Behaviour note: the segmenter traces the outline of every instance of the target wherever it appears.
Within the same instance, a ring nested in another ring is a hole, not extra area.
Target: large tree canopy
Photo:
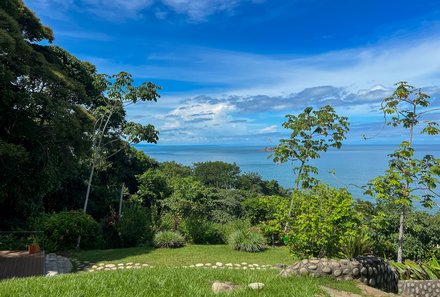
[[[105,75],[98,75],[94,65],[81,61],[62,48],[51,45],[54,37],[51,29],[42,25],[39,19],[19,0],[2,0],[0,4],[0,204],[0,229],[24,226],[27,219],[45,211],[56,211],[80,208],[84,200],[87,176],[92,160],[96,160],[96,123],[103,112],[109,109],[109,100],[116,96],[117,91],[125,92],[124,86],[132,90],[125,95],[131,101],[156,99],[155,84],[145,83],[139,87],[132,86],[130,75],[122,72],[116,76],[116,81],[111,90]],[[111,147],[106,147],[106,164],[97,169],[106,173],[99,176],[91,192],[102,197],[95,197],[94,209],[102,214],[111,207],[108,203],[116,187],[120,188],[122,183],[126,183],[129,189],[134,192],[136,188],[134,175],[142,173],[154,164],[142,153],[131,150],[128,143],[147,138],[157,140],[157,132],[152,125],[143,126],[126,122],[124,106],[113,99],[108,125],[101,131],[106,141],[111,143]]]

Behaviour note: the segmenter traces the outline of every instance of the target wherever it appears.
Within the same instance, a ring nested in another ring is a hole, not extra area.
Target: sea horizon
[[[263,145],[203,144],[179,144],[175,145],[163,144],[143,144],[135,146],[139,149],[143,150],[146,154],[160,162],[172,161],[189,166],[197,162],[220,161],[237,164],[243,173],[250,172],[257,173],[267,180],[275,180],[282,186],[288,189],[292,188],[295,177],[289,163],[275,164],[269,157],[271,153],[263,149],[269,147]],[[374,198],[364,195],[361,187],[365,185],[376,176],[384,174],[388,164],[388,154],[392,153],[397,146],[392,144],[351,144],[343,146],[339,149],[330,149],[326,152],[321,153],[321,158],[311,161],[312,165],[318,167],[320,180],[333,186],[347,188],[354,197],[373,202]],[[439,150],[440,146],[433,144],[414,145],[418,157],[428,154],[436,155]]]

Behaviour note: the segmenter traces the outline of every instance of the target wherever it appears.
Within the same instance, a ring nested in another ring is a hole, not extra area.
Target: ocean
[[[222,161],[237,164],[243,172],[255,172],[259,174],[265,179],[276,180],[285,188],[292,188],[295,177],[292,171],[292,165],[288,163],[277,165],[270,158],[270,153],[264,151],[264,146],[205,145],[138,145],[137,149],[142,149],[146,154],[161,162],[168,161],[174,161],[186,165],[190,165],[197,162],[212,161]],[[376,176],[383,174],[388,164],[388,155],[397,148],[393,145],[347,145],[338,150],[334,149],[322,153],[321,158],[310,163],[319,169],[319,179],[336,187],[346,187],[355,198],[373,201],[372,197],[364,195],[360,187]],[[415,147],[417,157],[429,154],[440,157],[440,145],[420,145]],[[329,172],[334,170],[335,174]]]

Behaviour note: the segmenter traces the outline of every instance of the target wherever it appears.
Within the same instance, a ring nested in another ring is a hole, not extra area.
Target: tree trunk
[[[89,177],[88,182],[86,196],[84,205],[83,212],[86,213],[91,188],[92,181],[94,173],[95,167],[95,160],[93,160],[93,162]]]
[[[124,183],[122,183],[120,195],[119,208],[119,210],[118,215],[120,219],[122,212],[122,207],[123,195],[124,187]]]
[[[400,215],[399,237],[398,242],[398,250],[397,261],[398,263],[402,263],[403,245],[404,227],[404,221],[405,211],[405,207],[402,207]]]

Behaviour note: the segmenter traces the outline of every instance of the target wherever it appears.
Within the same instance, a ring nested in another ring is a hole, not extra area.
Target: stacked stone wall
[[[399,295],[411,297],[440,297],[440,280],[407,280],[403,281],[401,280],[398,284],[398,291]]]
[[[341,259],[339,260],[323,258],[319,258],[305,259],[287,268],[281,272],[282,276],[300,275],[319,276],[330,276],[342,280],[347,280],[358,279],[366,284],[388,292],[398,293],[398,275],[395,269],[388,264],[388,262],[381,258],[370,256],[362,256],[352,259]]]

